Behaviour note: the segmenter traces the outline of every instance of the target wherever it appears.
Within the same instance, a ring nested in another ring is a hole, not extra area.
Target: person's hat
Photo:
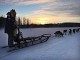
[[[16,12],[15,9],[12,9],[10,12],[12,17],[15,17],[16,16]]]

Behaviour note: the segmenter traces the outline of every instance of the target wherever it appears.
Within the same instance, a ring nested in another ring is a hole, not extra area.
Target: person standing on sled
[[[14,46],[14,37],[16,36],[17,32],[17,27],[16,16],[16,12],[13,8],[11,11],[7,13],[7,17],[5,23],[5,33],[9,34],[8,35],[8,47],[11,48]]]

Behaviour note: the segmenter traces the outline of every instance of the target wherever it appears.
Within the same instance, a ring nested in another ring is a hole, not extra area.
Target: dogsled
[[[51,38],[51,34],[44,34],[39,36],[33,37],[26,37],[24,38],[21,31],[20,31],[18,27],[18,33],[17,33],[15,38],[14,41],[14,46],[12,47],[17,48],[18,48],[18,49],[31,46],[45,42],[49,39],[50,36]],[[8,51],[10,52],[14,50],[16,49],[12,49],[10,50]]]

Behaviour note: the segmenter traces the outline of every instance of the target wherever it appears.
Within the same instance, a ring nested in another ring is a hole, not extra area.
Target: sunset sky
[[[6,16],[6,13],[12,9],[15,9],[17,13],[17,18],[18,16],[22,17],[29,18],[31,23],[45,24],[48,23],[56,23],[71,22],[79,22],[80,24],[80,0],[0,0],[0,17],[1,15]]]

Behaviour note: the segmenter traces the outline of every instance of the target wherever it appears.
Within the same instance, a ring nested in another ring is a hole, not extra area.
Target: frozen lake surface
[[[48,33],[52,35],[51,37],[47,42],[43,43],[28,47],[18,50],[17,50],[13,52],[7,52],[8,48],[2,48],[4,49],[0,48],[0,60],[80,60],[79,58],[80,56],[80,32],[75,34],[69,35],[68,34],[63,37],[58,38],[60,37],[52,37],[54,36],[54,32],[59,30],[63,32],[64,29],[68,29],[67,30],[76,28],[78,27],[72,27],[72,28],[70,27],[68,28],[37,28],[31,29],[33,28],[29,29],[21,29],[22,33],[23,33],[23,37],[34,36],[39,36],[43,34],[47,34]],[[5,34],[3,28],[0,32],[0,47],[3,46],[7,45],[7,34]]]

